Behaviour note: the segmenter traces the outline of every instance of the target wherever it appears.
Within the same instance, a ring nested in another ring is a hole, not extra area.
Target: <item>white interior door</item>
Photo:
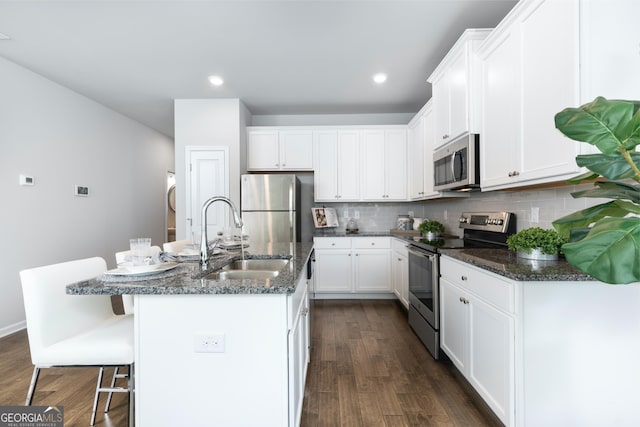
[[[186,167],[188,179],[186,185],[186,238],[190,240],[195,232],[198,237],[201,231],[201,210],[205,201],[214,196],[229,196],[228,169],[228,153],[226,147],[201,147],[187,146],[185,158],[187,163]],[[218,231],[229,225],[229,207],[222,203],[215,203],[208,208],[207,215],[207,228],[208,238],[212,239]]]

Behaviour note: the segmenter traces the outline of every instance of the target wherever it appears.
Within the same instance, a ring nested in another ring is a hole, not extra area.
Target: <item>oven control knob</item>
[[[467,218],[461,216],[460,218],[459,216],[459,222],[461,223],[465,223],[467,222]]]
[[[496,224],[498,225],[502,225],[504,224],[504,220],[502,219],[497,219],[497,220]]]

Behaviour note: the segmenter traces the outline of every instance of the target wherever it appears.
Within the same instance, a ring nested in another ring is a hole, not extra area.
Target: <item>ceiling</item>
[[[209,1],[168,0],[54,1],[13,0],[0,2],[0,33],[10,38],[0,41],[0,56],[31,70],[163,133],[173,137],[173,99],[240,98],[253,115],[415,113],[431,96],[431,89],[426,80],[465,28],[493,28],[517,2],[510,0],[367,0]],[[206,78],[213,73],[222,76],[225,84],[214,88]],[[371,77],[378,72],[385,72],[389,79],[382,85],[375,84]]]

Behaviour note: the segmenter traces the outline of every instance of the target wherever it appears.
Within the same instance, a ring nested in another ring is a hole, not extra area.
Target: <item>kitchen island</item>
[[[137,281],[114,281],[108,278],[98,278],[67,286],[68,294],[134,295],[135,337],[135,411],[136,425],[157,427],[182,425],[197,426],[294,426],[299,424],[309,352],[309,327],[307,281],[307,266],[312,249],[312,243],[253,245],[247,250],[249,257],[291,257],[290,261],[276,277],[268,279],[212,280],[201,276],[230,261],[230,257],[212,258],[209,271],[201,273],[198,263],[183,263],[174,269]]]

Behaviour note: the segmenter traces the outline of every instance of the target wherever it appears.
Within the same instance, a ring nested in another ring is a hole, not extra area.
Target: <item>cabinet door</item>
[[[362,133],[361,153],[363,173],[362,174],[362,200],[386,200],[385,177],[385,130],[364,130]]]
[[[434,149],[445,144],[450,141],[450,98],[448,78],[447,74],[443,73],[438,79],[433,82],[432,89],[433,108],[434,118],[434,130],[435,134]]]
[[[315,250],[316,266],[315,270],[316,280],[316,293],[329,292],[352,292],[352,263],[351,250]]]
[[[451,141],[469,130],[469,92],[467,59],[468,57],[467,51],[469,48],[468,44],[461,49],[453,60],[448,71],[449,98],[450,102],[449,111],[449,131]]]
[[[338,197],[338,172],[339,162],[338,137],[338,131],[316,131],[314,134],[314,190],[316,201],[335,201]]]
[[[397,251],[394,251],[392,255],[392,274],[393,290],[400,302],[407,308],[409,304],[408,301],[408,259],[407,255]]]
[[[313,170],[313,135],[311,131],[301,130],[292,130],[290,131],[280,131],[279,135],[280,159],[279,167],[283,170]]]
[[[520,76],[520,57],[519,34],[516,28],[501,35],[481,57],[482,79],[482,109],[481,132],[482,138],[481,149],[481,184],[482,188],[505,184],[513,181],[519,172],[521,162],[520,157],[521,128],[520,107],[521,102],[520,89],[521,85]]]
[[[579,154],[581,143],[570,140],[555,128],[554,121],[555,114],[567,107],[579,105],[578,81],[579,69],[579,44],[578,2],[574,0],[555,1],[546,0],[531,3],[535,6],[523,17],[521,25],[522,47],[522,123],[521,164],[518,179],[522,181],[544,179],[566,174],[575,174],[580,171],[574,158]]]
[[[468,378],[470,382],[505,425],[513,425],[514,377],[515,373],[514,362],[515,341],[514,330],[514,319],[486,303],[474,297],[467,297],[469,314],[469,349]]]
[[[306,344],[306,321],[307,315],[306,308],[306,304],[302,303],[300,309],[296,315],[292,328],[289,332],[288,342],[289,382],[289,418],[292,422],[292,425],[299,425],[303,402],[305,381],[307,351]],[[306,291],[303,300],[307,297]]]
[[[390,276],[390,250],[360,250],[354,252],[355,287],[355,291],[360,292],[388,292],[392,290]]]
[[[387,130],[385,133],[385,165],[384,169],[385,189],[385,196],[384,200],[399,200],[403,201],[407,200],[407,184],[408,176],[407,172],[408,168],[407,165],[408,161],[407,156],[407,132],[404,130]]]
[[[424,197],[424,187],[425,181],[424,177],[425,167],[425,155],[424,151],[425,147],[425,117],[423,115],[414,123],[408,128],[408,149],[411,154],[409,161],[410,170],[409,189],[409,197],[413,200],[418,200]]]
[[[259,131],[249,131],[248,138],[248,169],[253,170],[277,170],[280,168],[278,130],[261,130]]]
[[[434,190],[433,152],[434,145],[434,117],[432,109],[428,109],[425,113],[424,132],[424,154],[423,158],[424,164],[424,196],[427,197],[438,195],[440,192]]]
[[[443,278],[440,279],[440,312],[441,322],[440,327],[441,343],[441,347],[460,371],[465,375],[467,371],[468,319],[468,311],[464,301],[468,300],[465,292],[460,289]]]
[[[359,135],[358,130],[342,130],[338,132],[338,190],[338,196],[341,201],[355,201],[360,200],[360,158]]]

